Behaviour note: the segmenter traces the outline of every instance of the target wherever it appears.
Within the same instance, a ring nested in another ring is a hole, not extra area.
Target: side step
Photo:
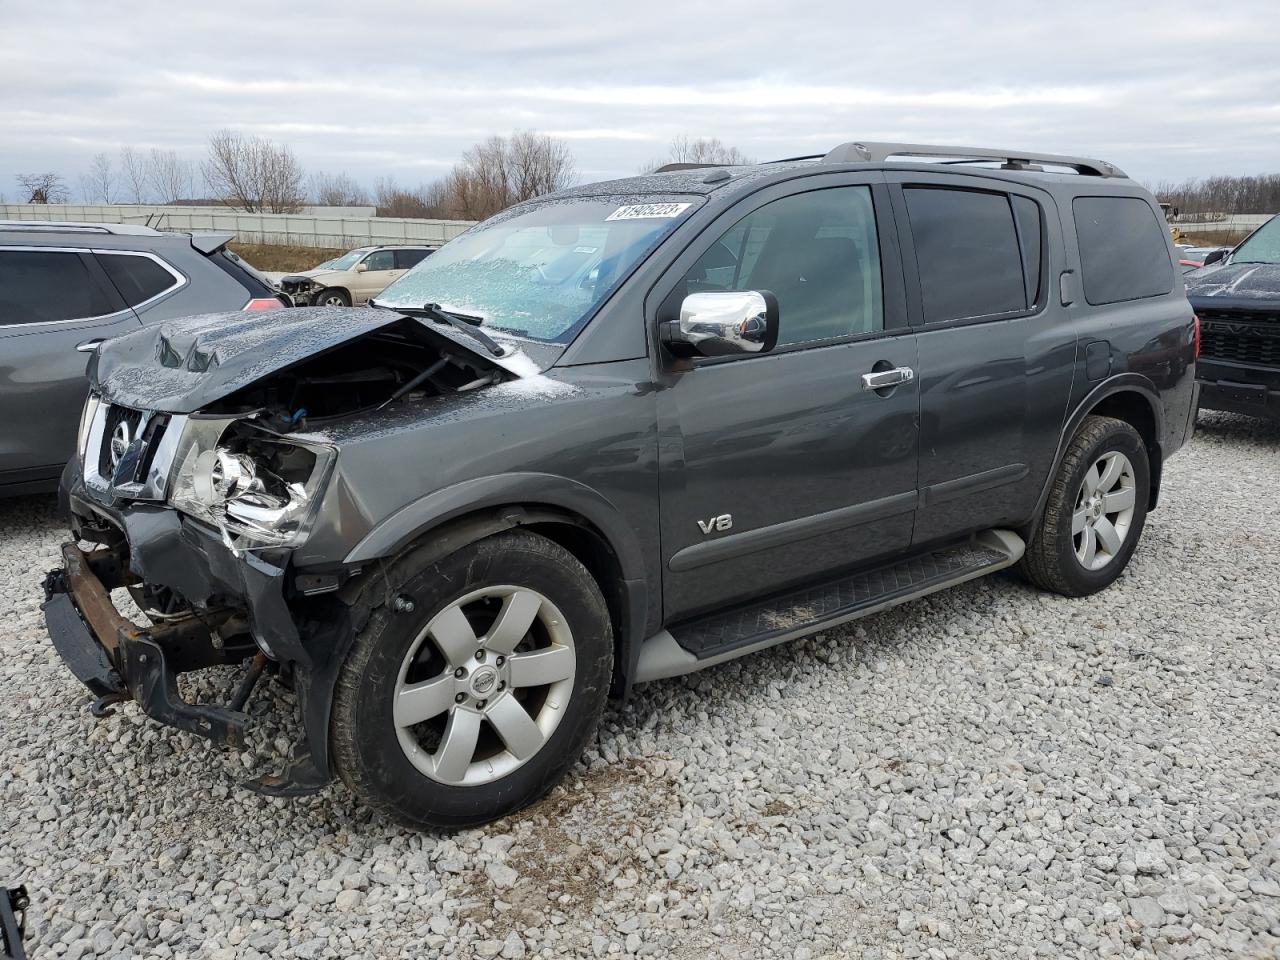
[[[635,682],[644,682],[693,672],[785,641],[839,625],[1010,566],[1021,558],[1026,546],[1018,535],[1009,530],[990,530],[962,543],[904,559],[891,565],[806,587],[666,629],[644,642],[640,654]]]

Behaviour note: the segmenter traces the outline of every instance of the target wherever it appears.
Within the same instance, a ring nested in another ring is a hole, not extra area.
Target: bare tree
[[[1153,191],[1161,201],[1169,202],[1183,214],[1198,214],[1275,213],[1280,210],[1280,174],[1265,174],[1254,176],[1216,176],[1175,183],[1166,181],[1155,185]]]
[[[753,160],[736,147],[729,146],[716,137],[702,138],[691,138],[684,133],[672,139],[667,157],[650,161],[642,167],[642,172],[651,172],[667,164],[678,163],[725,165],[751,164]]]
[[[513,204],[570,186],[577,180],[576,166],[566,142],[531,131],[518,131],[509,137],[493,136],[467,150],[459,163],[440,185],[440,199],[455,215],[465,219],[484,219]]]
[[[249,138],[230,130],[221,130],[210,136],[209,155],[203,166],[204,177],[213,193],[226,204],[250,212],[290,213],[300,209],[303,202],[303,170],[288,145],[277,145],[268,139],[256,137]]]
[[[308,192],[314,204],[325,206],[356,206],[369,204],[369,198],[366,190],[345,173],[331,174],[321,172],[311,175]]]
[[[61,176],[55,173],[48,172],[36,174],[18,174],[16,179],[23,193],[27,195],[25,203],[48,204],[66,203],[69,199],[69,191]]]
[[[136,204],[145,203],[149,196],[149,177],[146,163],[142,155],[128,145],[120,150],[120,166],[123,196],[130,202]]]
[[[85,200],[91,203],[111,204],[116,196],[114,171],[110,159],[106,153],[98,153],[92,158],[88,172],[81,179],[81,190]]]
[[[176,151],[153,148],[150,153],[147,169],[147,179],[159,203],[170,204],[193,197],[194,165],[190,160],[179,157]]]

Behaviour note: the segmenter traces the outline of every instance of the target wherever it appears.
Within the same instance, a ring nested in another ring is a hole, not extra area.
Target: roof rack
[[[893,157],[948,158],[963,161],[999,161],[1003,170],[1042,170],[1041,164],[1071,168],[1081,175],[1115,178],[1126,178],[1127,174],[1109,162],[1072,156],[986,148],[867,141],[843,143],[830,151],[821,160],[825,163],[863,162],[883,162]]]
[[[652,171],[652,173],[662,173],[715,168],[730,166],[734,166],[735,164],[701,163],[700,162],[672,162],[664,165]]]
[[[7,231],[52,232],[80,232],[135,236],[158,236],[161,232],[139,224],[109,223],[98,223],[66,221],[18,220],[0,220],[0,229]]]

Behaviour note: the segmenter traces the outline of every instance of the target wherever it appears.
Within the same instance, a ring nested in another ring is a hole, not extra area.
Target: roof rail
[[[160,235],[160,231],[142,225],[117,223],[98,223],[67,221],[27,220],[0,220],[0,229],[7,231],[53,232],[80,232],[136,236],[147,236]]]
[[[823,163],[866,162],[883,162],[892,157],[946,158],[962,161],[1000,161],[1004,170],[1038,170],[1040,164],[1067,167],[1082,175],[1124,179],[1127,174],[1109,162],[1074,156],[985,148],[867,141],[843,143],[830,151],[823,157]]]
[[[652,173],[662,173],[703,169],[718,168],[728,166],[735,166],[735,164],[703,163],[699,162],[672,162],[664,165],[652,171]]]

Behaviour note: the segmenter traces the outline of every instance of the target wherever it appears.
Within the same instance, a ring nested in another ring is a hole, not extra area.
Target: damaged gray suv
[[[1123,572],[1158,496],[1163,463],[1192,432],[1197,333],[1158,208],[1147,192],[1103,161],[964,148],[850,143],[819,157],[746,167],[684,168],[566,191],[513,207],[452,241],[364,308],[220,314],[158,324],[101,345],[90,363],[91,393],[62,486],[75,536],[45,583],[48,632],[70,670],[93,691],[98,715],[130,699],[156,720],[226,745],[245,741],[255,682],[268,673],[295,690],[303,733],[283,768],[248,785],[273,796],[313,793],[338,775],[362,798],[409,825],[461,826],[491,820],[538,799],[567,772],[591,738],[606,700],[641,682],[692,672],[1010,566],[1041,587],[1074,597],[1104,588]],[[189,703],[178,694],[177,675],[221,664],[243,664],[243,678],[223,702]],[[144,619],[126,619],[110,592],[127,589]]]

